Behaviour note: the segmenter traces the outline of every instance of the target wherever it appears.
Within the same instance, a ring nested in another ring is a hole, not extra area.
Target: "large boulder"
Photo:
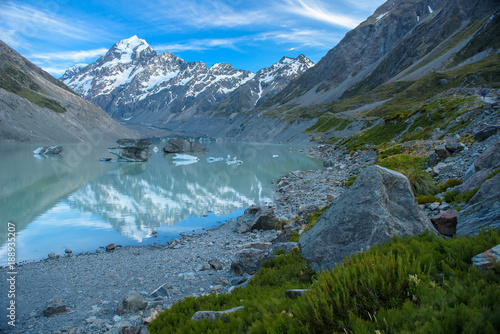
[[[488,138],[497,133],[498,129],[498,127],[493,125],[487,125],[481,129],[474,134],[474,139],[478,141],[482,141]]]
[[[453,236],[456,232],[457,219],[458,211],[456,210],[451,210],[447,211],[442,211],[437,215],[431,218],[431,222],[439,233],[446,236]]]
[[[386,241],[394,235],[416,235],[428,230],[437,233],[424,213],[418,206],[410,187],[408,179],[402,174],[379,166],[370,166],[362,171],[352,186],[343,194],[330,204],[329,208],[320,217],[312,229],[302,234],[299,239],[299,247],[304,258],[316,272],[333,268],[347,256],[369,248],[373,245]]]
[[[475,161],[473,165],[474,171],[472,175],[460,186],[460,192],[465,192],[479,186],[490,172],[500,167],[500,141],[498,141],[492,145],[482,153],[480,157]]]
[[[500,228],[500,173],[484,182],[479,190],[475,195],[459,213],[457,217],[457,236],[469,235],[473,235],[478,233],[481,227],[487,227]]]
[[[138,311],[142,310],[146,308],[148,304],[146,300],[140,294],[133,290],[131,290],[125,297],[122,301],[122,307],[121,309],[125,312],[129,310],[134,311]]]
[[[244,211],[244,215],[238,217],[237,222],[234,228],[234,232],[243,233],[248,232],[255,229],[270,230],[274,229],[277,219],[274,213],[274,208],[267,206],[255,206],[253,205]]]
[[[252,275],[256,273],[260,267],[266,256],[266,252],[262,250],[251,248],[247,249],[244,249],[237,252],[231,264],[231,273],[235,276],[241,276],[246,273]]]
[[[153,147],[153,143],[152,143],[150,138],[133,139],[123,138],[124,139],[119,139],[117,140],[117,144],[121,147],[137,147],[143,149],[152,149]]]
[[[163,149],[165,153],[176,153],[197,152],[208,152],[208,148],[202,146],[200,142],[193,142],[180,138],[175,138],[168,141],[166,145]]]

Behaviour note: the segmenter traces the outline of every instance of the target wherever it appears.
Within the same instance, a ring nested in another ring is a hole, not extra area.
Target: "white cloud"
[[[276,31],[259,34],[255,39],[264,41],[271,40],[278,44],[288,43],[297,44],[301,47],[308,46],[308,47],[325,48],[331,48],[341,40],[342,36],[340,35],[325,31],[317,30],[303,30],[295,29],[297,30],[283,31]],[[295,47],[296,49],[300,47]]]
[[[34,37],[40,35],[45,31],[72,38],[85,40],[88,36],[87,31],[77,27],[74,23],[76,22],[67,23],[54,13],[43,11],[30,6],[17,3],[5,3],[1,6],[2,16],[2,20],[8,25],[15,28],[22,35],[30,37]]]
[[[361,19],[348,16],[328,10],[321,2],[313,0],[286,0],[283,10],[318,21],[324,22],[332,25],[351,29],[356,27],[362,20]]]
[[[247,42],[250,38],[245,36],[237,38],[217,39],[203,39],[189,40],[183,43],[174,43],[157,45],[152,47],[155,51],[159,52],[166,51],[174,52],[191,51],[200,51],[212,49],[217,48],[225,48],[230,49],[239,50],[238,45]]]
[[[67,68],[51,67],[46,67],[42,66],[41,68],[45,71],[49,73],[55,77],[59,77],[63,75]]]
[[[44,53],[32,54],[28,57],[35,59],[50,60],[48,61],[59,60],[75,62],[79,62],[87,60],[91,60],[106,53],[109,50],[105,48],[99,48],[99,49],[76,51],[55,52],[51,53]]]
[[[232,28],[242,26],[247,26],[266,22],[270,23],[273,19],[269,8],[261,9],[251,9],[239,10],[230,5],[230,2],[214,1],[178,1],[164,0],[153,3],[144,3],[148,8],[142,15],[163,25],[175,29],[178,25],[195,27],[199,29],[203,29],[217,27]]]

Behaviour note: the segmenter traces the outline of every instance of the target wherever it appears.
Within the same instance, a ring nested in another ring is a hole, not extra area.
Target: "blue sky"
[[[76,0],[41,0],[11,1],[0,0],[0,39],[30,60],[56,77],[60,77],[66,68],[77,63],[90,63],[96,60],[117,42],[135,35],[146,40],[151,47],[159,53],[169,51],[187,61],[202,61],[208,66],[222,62],[230,63],[236,68],[255,72],[276,62],[284,56],[295,57],[302,53],[316,63],[351,30],[373,13],[385,0],[196,0],[192,1],[174,0]]]

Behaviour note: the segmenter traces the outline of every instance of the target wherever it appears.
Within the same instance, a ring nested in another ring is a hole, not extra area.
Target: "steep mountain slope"
[[[236,112],[253,108],[281,89],[290,81],[314,64],[303,55],[295,59],[285,57],[278,63],[269,68],[263,69],[255,73],[234,69],[231,65],[223,63],[216,64],[209,68],[202,62],[188,63],[169,52],[159,55],[143,40],[134,36],[116,43],[103,57],[86,67],[78,69],[70,68],[60,79],[86,99],[100,106],[114,118],[123,122],[151,124],[156,121],[163,122],[172,118],[186,120],[197,114],[207,112],[213,109],[223,112]]]
[[[345,36],[343,40],[323,57],[315,67],[305,73],[264,104],[262,109],[272,109],[280,106],[284,111],[293,107],[299,108],[319,106],[336,100],[365,94],[385,83],[407,79],[415,80],[437,70],[444,70],[446,64],[452,62],[454,56],[474,34],[481,29],[481,24],[488,20],[499,7],[498,2],[493,0],[403,0],[395,1],[391,0],[379,7],[374,14]],[[418,68],[438,58],[442,58],[424,71],[419,71],[412,77],[405,77],[403,71]],[[485,53],[483,57],[498,51],[498,46]],[[498,36],[498,29],[493,36]],[[287,105],[291,107],[282,108]]]
[[[65,142],[91,141],[94,143],[106,141],[113,141],[121,137],[135,137],[137,134],[123,127],[110,118],[103,110],[81,98],[59,81],[30,62],[0,40],[0,141]]]

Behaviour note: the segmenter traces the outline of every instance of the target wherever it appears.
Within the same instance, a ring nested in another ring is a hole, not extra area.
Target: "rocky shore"
[[[184,235],[170,243],[159,246],[117,248],[113,250],[94,254],[72,255],[17,266],[15,327],[8,326],[4,316],[0,324],[0,331],[14,333],[147,333],[147,324],[157,314],[180,299],[211,293],[227,293],[245,282],[249,275],[237,276],[232,265],[236,254],[242,249],[264,246],[264,253],[272,242],[286,241],[284,234],[273,230],[253,230],[249,232],[241,230],[241,220],[224,223],[218,227],[200,234]],[[288,174],[275,181],[277,190],[274,212],[278,218],[290,219],[298,217],[295,221],[298,230],[302,218],[331,202],[346,190],[345,182],[351,177],[359,174],[364,167],[374,164],[377,157],[376,150],[364,150],[351,153],[326,144],[302,151],[325,162],[322,170],[296,171]],[[469,173],[474,162],[487,148],[500,141],[500,133],[496,132],[480,141],[473,141],[460,147],[447,157],[438,157],[435,166],[428,166],[436,181],[444,181],[451,178],[462,179]],[[432,154],[437,146],[459,141],[468,134],[481,132],[485,121],[496,126],[499,112],[497,107],[487,118],[473,124],[462,133],[445,136],[438,134],[430,140],[406,144],[426,155]],[[443,207],[427,205],[422,207],[430,218],[439,213]],[[8,291],[8,283],[4,278],[0,283],[0,291]],[[0,268],[3,278],[7,276],[8,268]],[[8,307],[4,298],[0,306],[4,310]]]
[[[164,246],[126,247],[99,253],[68,256],[20,265],[17,269],[16,292],[16,327],[8,326],[3,314],[0,331],[8,333],[146,333],[146,326],[151,317],[168,307],[179,299],[211,293],[226,293],[235,285],[243,284],[247,276],[234,277],[230,272],[231,262],[235,253],[249,243],[268,243],[276,237],[277,231],[259,231],[240,234],[233,231],[236,220],[200,234],[185,235]],[[7,281],[3,279],[0,283],[0,291],[8,291]],[[1,268],[2,278],[7,276],[7,268]],[[8,307],[2,304],[2,310]]]

